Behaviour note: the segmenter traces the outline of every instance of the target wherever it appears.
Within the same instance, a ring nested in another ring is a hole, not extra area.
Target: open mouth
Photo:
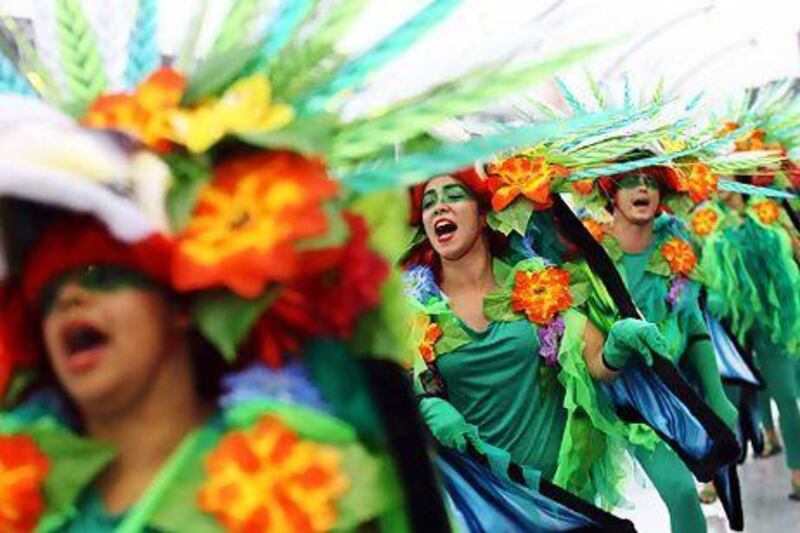
[[[649,207],[650,205],[650,200],[646,198],[640,198],[633,200],[633,202],[632,203],[634,207]]]
[[[451,220],[445,219],[441,219],[434,224],[434,232],[438,238],[445,237],[453,234],[457,229],[457,224]]]
[[[102,347],[108,342],[108,336],[93,326],[87,323],[77,323],[67,327],[63,334],[64,343],[70,358],[80,354]]]

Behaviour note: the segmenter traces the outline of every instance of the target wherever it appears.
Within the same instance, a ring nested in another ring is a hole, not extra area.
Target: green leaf
[[[325,443],[346,444],[357,440],[357,435],[352,426],[337,418],[318,410],[303,406],[265,398],[236,405],[225,412],[226,423],[235,428],[250,428],[261,418],[268,415],[279,418],[302,437]]]
[[[533,204],[522,196],[520,196],[513,201],[507,208],[500,212],[491,211],[486,219],[490,227],[506,236],[512,232],[516,232],[520,235],[524,236],[531,216],[533,212]]]
[[[246,337],[259,317],[277,297],[278,289],[267,290],[263,296],[255,299],[246,299],[227,291],[221,290],[208,292],[198,296],[193,305],[193,319],[202,333],[224,356],[229,361],[233,361],[236,356],[238,346]]]
[[[583,282],[570,284],[570,292],[573,298],[573,307],[578,307],[583,305],[588,299],[591,289],[591,284],[587,281]]]
[[[648,265],[647,270],[648,271],[661,276],[668,277],[672,277],[672,272],[666,260],[659,250],[657,253],[652,254],[651,259]]]
[[[51,467],[50,472],[44,484],[44,493],[48,504],[46,514],[40,519],[39,526],[40,530],[52,530],[64,524],[79,497],[95,478],[113,459],[116,452],[112,446],[82,438],[62,427],[49,423],[36,423],[22,431],[34,439],[41,450],[50,460]]]
[[[436,343],[435,348],[436,354],[440,356],[453,351],[464,345],[469,344],[471,340],[468,334],[461,325],[456,317],[451,314],[444,314],[437,317],[437,323],[442,330],[442,336]]]
[[[167,195],[166,202],[166,207],[172,230],[176,232],[183,231],[191,217],[198,198],[204,187],[212,179],[212,172],[211,165],[207,157],[197,156],[193,157],[185,154],[169,154],[164,156],[164,160],[170,168],[173,179],[173,183]]]
[[[483,307],[486,318],[490,321],[500,321],[505,322],[517,320],[520,318],[511,308],[511,290],[499,290],[490,293],[485,297]]]
[[[606,251],[609,257],[616,263],[617,263],[621,260],[623,253],[620,245],[618,240],[608,233],[601,244]]]
[[[408,195],[405,191],[395,190],[388,190],[366,195],[357,195],[348,205],[348,209],[364,218],[370,230],[370,247],[392,262],[397,261],[405,250],[404,244],[407,240],[409,231],[408,222]]]
[[[251,133],[239,135],[240,139],[249,144],[264,148],[293,150],[307,156],[316,156],[325,154],[328,148],[330,139],[339,126],[338,120],[334,115],[322,113],[294,120],[282,129],[261,133]]]

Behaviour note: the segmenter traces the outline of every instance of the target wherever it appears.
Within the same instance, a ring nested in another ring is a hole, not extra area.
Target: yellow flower
[[[239,81],[232,86],[218,99],[210,100],[193,109],[176,109],[170,113],[169,120],[172,130],[172,139],[188,148],[192,152],[203,152],[230,133],[240,134],[271,131],[282,128],[294,119],[294,112],[290,105],[272,103],[271,85],[264,75],[254,75]]]

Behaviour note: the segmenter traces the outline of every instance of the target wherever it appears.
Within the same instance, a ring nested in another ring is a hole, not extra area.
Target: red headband
[[[486,180],[480,177],[474,168],[470,167],[453,173],[445,174],[454,178],[459,181],[469,189],[482,207],[490,206],[491,196]],[[422,200],[428,181],[413,186],[410,191],[411,201],[410,223],[415,226],[420,225],[422,218]]]
[[[156,233],[135,243],[127,244],[116,240],[109,232],[107,228],[95,219],[88,216],[70,215],[55,222],[46,230],[28,256],[23,275],[22,287],[25,300],[30,304],[35,305],[42,290],[55,277],[65,272],[93,264],[104,264],[126,267],[143,272],[155,281],[170,287],[171,245],[168,239]]]

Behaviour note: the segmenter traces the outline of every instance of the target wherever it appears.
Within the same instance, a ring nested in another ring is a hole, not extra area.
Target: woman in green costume
[[[509,265],[502,260],[508,246],[485,226],[488,209],[486,183],[470,170],[456,175],[436,177],[413,191],[414,221],[421,224],[420,241],[406,263],[409,291],[420,314],[418,328],[420,360],[414,372],[421,395],[420,409],[434,436],[445,446],[480,452],[501,473],[511,461],[522,466],[527,477],[542,475],[585,499],[611,505],[617,502],[623,448],[630,443],[642,445],[641,460],[669,508],[673,531],[705,531],[705,522],[696,499],[692,477],[675,454],[643,427],[621,423],[593,381],[611,380],[632,356],[647,360],[663,354],[664,342],[652,324],[630,319],[612,324],[605,339],[577,308],[584,304],[588,287],[579,269],[560,268],[535,255]]]

